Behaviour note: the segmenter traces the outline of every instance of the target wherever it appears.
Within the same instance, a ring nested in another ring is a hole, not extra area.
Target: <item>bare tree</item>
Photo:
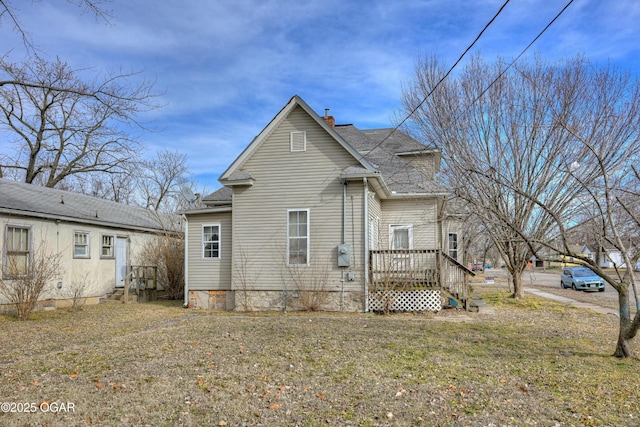
[[[21,64],[16,64],[0,61],[0,72],[5,78],[0,81],[0,124],[5,132],[13,135],[13,156],[1,159],[0,169],[27,183],[38,183],[50,187],[92,173],[123,173],[132,168],[138,156],[140,144],[125,131],[129,128],[145,128],[136,119],[137,114],[159,107],[150,82],[133,83],[136,73],[126,73],[103,76],[96,75],[90,83],[83,80],[80,72],[72,69],[59,59],[49,62],[40,58],[34,58]]]
[[[145,208],[152,209],[156,211],[175,211],[184,205],[184,198],[181,193],[181,188],[189,185],[188,181],[186,177],[188,170],[186,163],[187,159],[186,154],[168,150],[162,150],[157,153],[156,158],[143,162],[138,181],[138,190],[140,194],[140,200]]]
[[[458,194],[472,204],[481,217],[514,278],[515,296],[522,290],[521,272],[532,254],[542,258],[557,254],[569,256],[598,273],[618,292],[620,304],[620,327],[615,356],[628,357],[633,355],[628,342],[635,337],[640,323],[640,316],[631,319],[629,307],[629,288],[633,288],[637,302],[638,290],[632,269],[639,257],[637,248],[630,244],[639,233],[637,196],[638,176],[635,166],[639,160],[637,148],[640,137],[640,85],[626,73],[610,67],[596,67],[580,56],[557,64],[548,64],[539,59],[510,69],[501,61],[489,65],[476,57],[456,81],[446,83],[425,101],[418,115],[418,128],[424,135],[437,140],[445,152],[449,179]],[[606,242],[621,253],[624,263],[611,274],[592,259],[572,251],[572,232],[577,224],[585,220],[585,214],[596,226],[591,228],[599,242]],[[407,96],[407,105],[416,105],[425,88],[432,88],[438,73],[437,61],[427,61],[414,89]]]
[[[35,51],[34,43],[27,28],[24,27],[19,16],[21,11],[12,4],[11,0],[0,0],[0,27],[4,23],[9,23],[13,31],[19,34],[22,39],[23,44],[29,51]],[[104,7],[104,4],[111,0],[67,0],[68,3],[76,6],[80,9],[82,14],[89,14],[94,15],[96,20],[101,20],[108,23],[112,17],[112,11]],[[19,4],[24,7],[24,1]]]
[[[167,295],[170,299],[180,299],[184,297],[184,247],[185,242],[183,233],[178,232],[179,228],[178,224],[170,219],[168,215],[163,217],[162,221],[165,231],[159,234],[145,245],[143,250],[138,255],[136,262],[142,265],[157,267],[157,280],[159,287],[166,291]]]
[[[444,72],[436,58],[427,58],[418,63],[414,80],[403,96],[407,111],[417,110],[413,117],[414,131],[419,139],[440,145],[443,152],[445,180],[458,197],[472,205],[499,252],[514,282],[514,298],[524,298],[522,274],[533,254],[533,247],[522,239],[522,235],[533,236],[539,241],[549,234],[553,226],[530,199],[521,194],[539,195],[553,205],[562,204],[570,194],[567,190],[568,175],[559,171],[568,170],[574,156],[580,156],[576,149],[567,149],[574,138],[556,121],[559,116],[573,121],[579,120],[577,107],[583,99],[583,75],[587,66],[582,58],[570,59],[560,67],[552,66],[539,59],[508,70],[508,65],[502,59],[490,64],[477,57],[473,58],[457,79],[444,81],[434,90]],[[511,183],[508,188],[503,185],[505,181]]]

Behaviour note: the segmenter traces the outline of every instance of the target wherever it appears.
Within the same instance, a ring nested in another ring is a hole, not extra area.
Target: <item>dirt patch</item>
[[[157,425],[299,426],[334,425],[384,426],[388,425],[513,426],[637,426],[640,422],[640,372],[638,362],[610,358],[614,349],[617,324],[614,318],[532,297],[522,303],[509,300],[503,292],[484,288],[485,300],[494,307],[493,314],[444,311],[436,315],[404,315],[275,313],[238,314],[191,311],[172,304],[93,306],[75,314],[64,311],[38,313],[36,320],[20,322],[1,316],[2,344],[0,351],[0,401],[32,403],[39,409],[33,413],[0,413],[0,425],[84,426]],[[73,410],[41,411],[61,403],[73,403]]]

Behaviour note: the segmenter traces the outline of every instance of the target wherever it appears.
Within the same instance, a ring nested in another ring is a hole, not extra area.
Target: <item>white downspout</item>
[[[184,279],[185,283],[184,288],[184,305],[183,303],[184,308],[189,308],[189,298],[188,275],[188,250],[189,246],[188,245],[188,221],[186,215],[183,214],[182,216],[184,223],[184,245],[185,249],[184,258]]]
[[[369,223],[368,200],[368,182],[366,177],[363,177],[363,183],[364,187],[363,194],[364,238],[364,291],[365,297],[364,312],[368,312],[369,309],[368,304],[368,297],[369,289],[368,291],[369,271]]]

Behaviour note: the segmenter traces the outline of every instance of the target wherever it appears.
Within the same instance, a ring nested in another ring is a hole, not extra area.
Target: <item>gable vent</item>
[[[301,152],[306,151],[306,133],[307,132],[303,131],[290,132],[290,152]]]

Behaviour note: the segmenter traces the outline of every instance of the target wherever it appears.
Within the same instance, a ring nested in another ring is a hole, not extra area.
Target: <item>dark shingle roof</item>
[[[393,129],[387,128],[362,131],[351,125],[338,125],[334,128],[338,134],[379,170],[384,180],[392,191],[399,193],[447,193],[446,189],[429,178],[411,165],[411,160],[406,160],[400,157],[396,153],[419,151],[434,148],[425,146],[407,135],[397,130],[391,134]]]
[[[232,189],[229,187],[223,187],[204,197],[202,200],[205,204],[210,205],[218,204],[231,203],[232,199]]]
[[[132,206],[81,194],[29,184],[0,179],[0,212],[23,216],[54,219],[113,227],[152,231],[163,229],[154,212],[140,207]]]

